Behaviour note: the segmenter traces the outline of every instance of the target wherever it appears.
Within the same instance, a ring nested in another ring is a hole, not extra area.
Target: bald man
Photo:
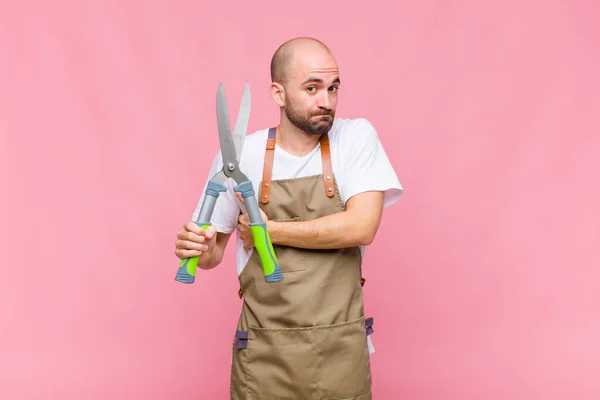
[[[236,331],[233,335],[230,399],[372,399],[370,357],[373,350],[371,339],[373,319],[364,316],[362,264],[366,247],[374,241],[384,208],[397,201],[404,191],[371,124],[366,118],[340,118],[335,115],[341,82],[339,68],[331,51],[319,40],[304,37],[291,40],[278,47],[271,61],[271,97],[280,110],[280,124],[248,134],[239,166],[252,182],[285,279],[275,283],[266,283],[258,255],[255,251],[243,200],[232,191],[233,182],[227,182],[228,191],[221,194],[213,213],[212,226],[204,232],[194,222],[187,222],[178,234],[175,254],[181,258],[201,255],[199,267],[208,270],[220,264],[230,236],[236,231],[236,262],[242,303]],[[217,152],[209,176],[223,167]],[[196,220],[203,199],[202,195],[191,220]],[[374,266],[372,274],[382,270]]]

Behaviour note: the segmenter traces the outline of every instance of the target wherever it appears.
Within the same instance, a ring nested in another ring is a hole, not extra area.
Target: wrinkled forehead
[[[328,52],[319,49],[317,50],[298,52],[292,57],[289,67],[288,74],[290,81],[296,84],[300,84],[311,78],[316,78],[321,80],[326,84],[330,84],[339,79],[339,67],[334,57]]]

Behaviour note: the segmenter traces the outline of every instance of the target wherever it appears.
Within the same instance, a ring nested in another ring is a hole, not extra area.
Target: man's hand
[[[216,238],[217,234],[216,229],[212,226],[208,227],[206,231],[203,230],[195,223],[191,221],[186,223],[183,227],[177,234],[176,249],[175,254],[181,259],[188,258],[201,255],[204,252],[210,252],[216,243]]]
[[[248,250],[254,247],[254,240],[249,226],[250,222],[250,217],[246,214],[241,214],[238,218],[238,229],[240,237],[243,241],[243,249]],[[268,218],[261,208],[259,208],[263,221],[263,222],[267,222]],[[239,200],[243,205],[244,201],[240,193],[236,193]]]
[[[177,234],[176,248],[175,253],[178,258],[183,259],[196,256],[200,256],[198,267],[204,269],[209,269],[218,265],[222,259],[224,249],[230,235],[217,232],[215,226],[210,226],[204,231],[195,223],[189,220]]]

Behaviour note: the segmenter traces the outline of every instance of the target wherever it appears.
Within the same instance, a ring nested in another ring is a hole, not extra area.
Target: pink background
[[[276,124],[278,113],[268,94],[270,55],[284,39],[311,34],[330,45],[340,63],[343,82],[338,115],[371,119],[407,192],[401,201],[386,211],[378,236],[365,260],[367,313],[375,317],[374,391],[376,400],[600,399],[600,307],[599,204],[600,60],[599,6],[591,1],[401,1],[369,1],[359,8],[342,1],[315,3],[196,1],[3,2],[0,11],[0,263],[3,273],[0,282],[0,399],[227,399],[231,340],[239,307],[232,246],[221,268],[201,275],[194,286],[175,284],[174,234],[192,213],[217,145],[214,99],[218,83],[223,80],[234,114],[246,80],[252,87],[251,131]]]

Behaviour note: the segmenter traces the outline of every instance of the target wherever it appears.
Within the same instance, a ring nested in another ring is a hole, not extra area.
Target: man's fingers
[[[198,235],[192,232],[188,232],[188,234],[186,238],[183,239],[199,243],[205,243],[206,241],[206,239],[203,233],[201,234],[203,235]]]
[[[203,231],[204,232],[196,223],[192,221],[188,221],[184,226],[184,228],[186,231],[193,232],[198,235],[203,235]]]
[[[239,223],[237,227],[238,233],[239,231],[240,238],[243,242],[243,249],[248,250],[254,247],[254,242],[253,237],[249,228],[249,217],[245,214],[241,214],[238,218]]]
[[[190,239],[196,236],[199,236],[194,233],[189,231],[183,230],[182,230],[177,233],[177,239],[182,240],[192,240]]]
[[[180,259],[184,259],[193,257],[197,256],[201,256],[202,252],[201,251],[193,250],[177,249],[175,252],[176,256],[180,258]]]
[[[206,244],[187,240],[177,240],[176,242],[176,246],[178,249],[187,250],[191,250],[204,251],[208,250],[208,248]]]
[[[253,242],[252,240],[244,239],[243,246],[245,250],[247,250],[253,247]]]
[[[243,227],[239,228],[240,238],[243,242],[243,248],[246,250],[250,249],[254,247],[254,242],[253,237],[250,231],[246,227]]]
[[[189,222],[184,225],[184,229],[180,230],[177,235],[177,238],[183,240],[189,240],[203,243],[205,241],[204,236],[207,239],[211,239],[218,233],[215,227],[211,225],[205,231],[196,224],[192,222]]]
[[[192,258],[190,257],[200,256],[203,252],[208,250],[208,241],[215,237],[217,233],[215,226],[209,226],[205,231],[193,221],[189,221],[184,224],[183,228],[177,234],[177,240],[175,244],[175,255],[181,259]]]
[[[207,239],[204,235],[204,233],[201,234],[203,235],[199,235],[195,233],[186,231],[179,231],[177,235],[178,240],[183,240],[198,243],[206,243]]]

